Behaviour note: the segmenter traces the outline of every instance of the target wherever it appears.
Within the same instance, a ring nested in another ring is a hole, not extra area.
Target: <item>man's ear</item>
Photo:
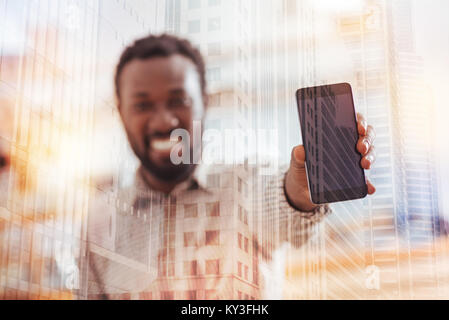
[[[115,96],[115,104],[120,115],[121,117],[122,115],[122,110],[121,106],[122,108],[121,102],[119,97]]]

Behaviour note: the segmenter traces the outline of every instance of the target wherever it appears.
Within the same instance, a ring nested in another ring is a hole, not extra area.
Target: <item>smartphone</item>
[[[303,143],[306,157],[306,168],[311,200],[315,204],[323,204],[364,198],[367,194],[367,188],[364,171],[361,165],[362,156],[357,150],[358,135],[357,122],[351,85],[347,83],[342,83],[299,89],[296,94]]]

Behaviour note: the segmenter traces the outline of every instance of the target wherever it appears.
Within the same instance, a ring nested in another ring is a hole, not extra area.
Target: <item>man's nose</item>
[[[154,116],[149,119],[148,124],[148,129],[152,131],[161,132],[169,132],[175,129],[179,126],[180,122],[178,118],[169,110],[163,108],[157,112]]]

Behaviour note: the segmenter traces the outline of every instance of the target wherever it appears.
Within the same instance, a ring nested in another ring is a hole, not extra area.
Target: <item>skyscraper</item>
[[[369,174],[371,181],[376,185],[377,191],[375,196],[364,201],[367,212],[367,266],[372,265],[380,268],[380,290],[382,296],[401,297],[412,297],[416,284],[413,279],[425,279],[431,284],[433,276],[425,276],[413,271],[414,262],[411,255],[414,248],[427,245],[428,258],[427,262],[431,267],[435,262],[431,244],[439,233],[437,192],[432,151],[432,129],[430,125],[433,114],[431,103],[422,80],[422,63],[414,51],[411,15],[412,9],[410,1],[366,1],[363,12],[339,17],[340,34],[344,40],[351,55],[356,75],[355,88],[359,109],[365,113],[370,123],[376,128],[377,136],[376,141],[377,161],[375,167]],[[367,290],[375,296],[380,293],[375,290]]]

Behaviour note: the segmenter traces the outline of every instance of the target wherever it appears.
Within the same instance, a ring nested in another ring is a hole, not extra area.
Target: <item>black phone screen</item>
[[[303,143],[305,149],[307,174],[312,202],[318,204],[350,200],[362,198],[367,195],[367,190],[364,171],[360,164],[362,157],[357,150],[358,133],[356,117],[351,86],[345,82],[341,84],[329,85],[301,89],[297,90],[297,100]]]

